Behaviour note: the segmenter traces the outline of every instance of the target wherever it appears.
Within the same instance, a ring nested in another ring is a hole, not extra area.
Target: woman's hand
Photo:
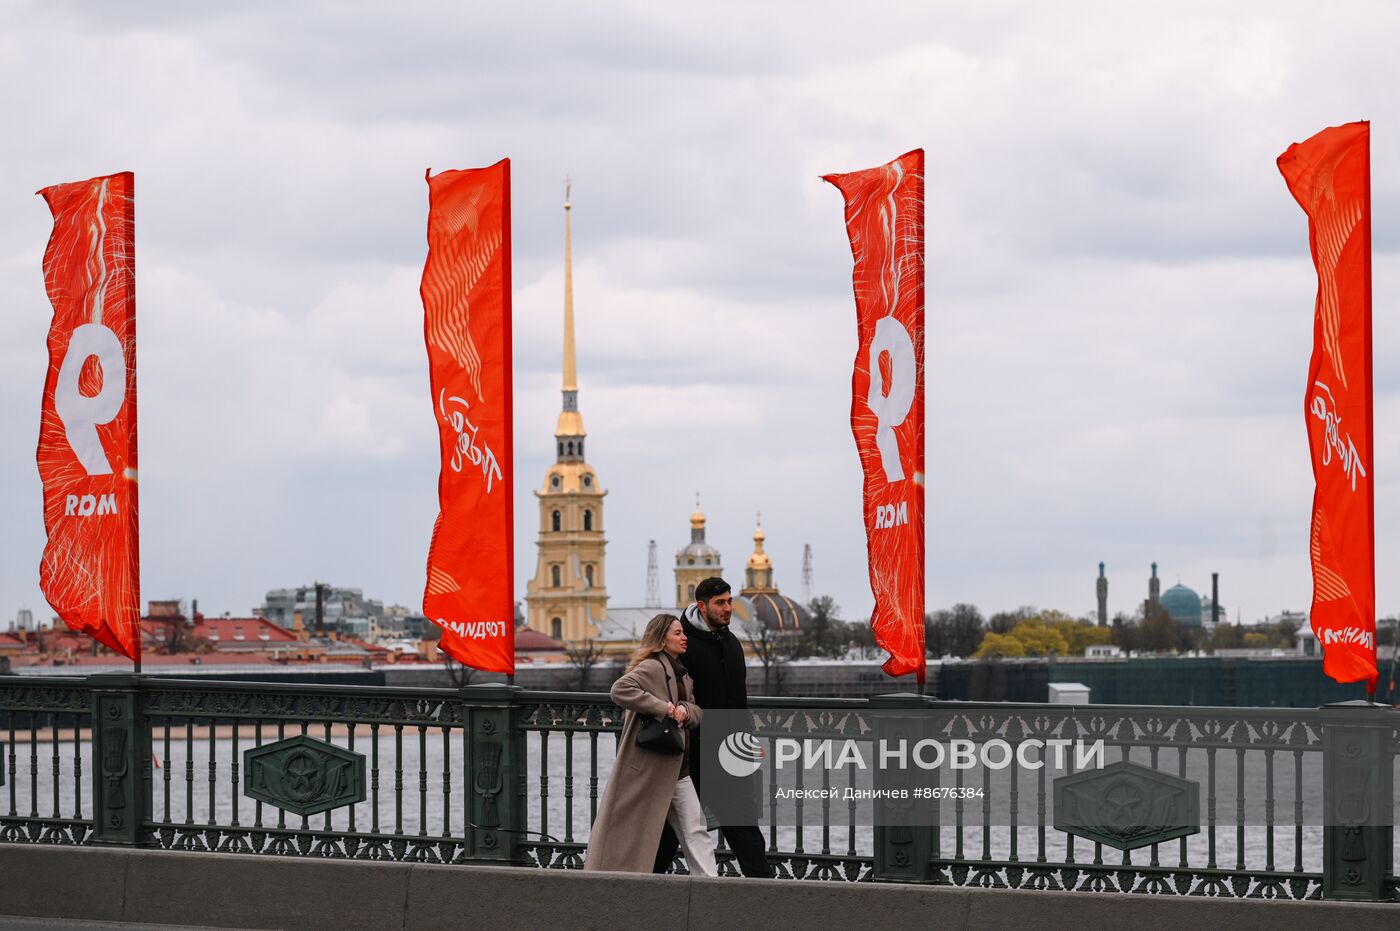
[[[679,724],[684,725],[688,719],[688,709],[683,705],[673,705],[671,715]]]
[[[668,701],[667,705],[666,716],[676,718],[677,706],[672,702]],[[677,718],[678,722],[681,719]]]

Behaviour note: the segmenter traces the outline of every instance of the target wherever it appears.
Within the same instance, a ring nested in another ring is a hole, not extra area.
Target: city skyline
[[[1385,311],[1400,275],[1400,107],[1387,92],[1400,68],[1384,45],[1400,13],[1376,3],[1346,22],[1315,23],[1301,4],[1149,10],[900,6],[833,31],[817,9],[798,19],[731,4],[694,29],[693,11],[553,8],[527,19],[502,10],[447,14],[408,4],[393,12],[322,6],[211,10],[14,3],[1,71],[15,143],[0,153],[0,302],[0,618],[26,606],[47,620],[36,577],[44,536],[34,450],[50,313],[39,265],[51,223],[36,188],[117,170],[135,171],[142,499],[142,600],[196,596],[209,613],[247,612],[269,588],[328,578],[400,605],[420,605],[438,469],[419,300],[427,203],[422,172],[514,160],[517,598],[534,564],[535,483],[554,458],[563,286],[562,179],[573,177],[578,373],[589,425],[589,458],[608,490],[608,592],[616,604],[642,604],[649,539],[667,556],[684,544],[697,488],[732,584],[741,577],[760,509],[779,586],[798,592],[804,545],[814,548],[814,594],[831,594],[851,619],[869,615],[857,461],[848,423],[855,318],[840,198],[816,176],[877,165],[916,145],[928,149],[928,609],[973,602],[986,613],[1027,605],[1092,614],[1097,562],[1107,562],[1110,616],[1142,602],[1150,562],[1204,595],[1215,571],[1232,621],[1306,608],[1311,590],[1306,543],[1312,489],[1302,411],[1315,285],[1305,222],[1273,165],[1287,144],[1349,119],[1373,119],[1378,615],[1400,610],[1384,567],[1400,556],[1400,329]]]

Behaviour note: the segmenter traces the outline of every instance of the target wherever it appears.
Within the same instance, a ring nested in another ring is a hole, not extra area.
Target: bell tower
[[[691,543],[677,552],[674,572],[676,585],[676,604],[678,609],[682,609],[695,601],[695,589],[699,582],[711,576],[723,576],[720,552],[707,543],[705,537],[706,517],[701,509],[698,491],[695,510],[690,519],[691,533]]]
[[[565,216],[564,317],[562,407],[555,430],[556,463],[547,470],[542,487],[535,492],[540,506],[537,571],[526,590],[527,626],[564,643],[578,643],[598,636],[598,624],[606,617],[607,603],[604,562],[606,541],[603,535],[603,499],[606,495],[593,468],[586,463],[584,448],[586,434],[578,403],[571,254],[571,216],[570,187],[566,181]]]

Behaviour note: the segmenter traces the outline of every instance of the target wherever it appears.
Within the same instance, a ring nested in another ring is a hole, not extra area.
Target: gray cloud
[[[563,175],[573,174],[581,397],[593,461],[608,488],[609,590],[619,604],[642,599],[647,539],[657,539],[665,575],[699,488],[730,575],[740,573],[759,508],[782,587],[797,591],[802,544],[814,545],[817,585],[855,614],[868,612],[856,460],[847,422],[854,323],[840,197],[818,174],[875,165],[919,144],[928,148],[929,602],[1089,609],[1096,562],[1109,562],[1112,609],[1130,609],[1144,590],[1148,562],[1200,589],[1220,570],[1225,603],[1248,619],[1308,601],[1305,537],[1311,489],[1300,409],[1311,330],[1312,287],[1304,221],[1272,163],[1287,144],[1327,125],[1368,115],[1374,121],[1378,560],[1387,564],[1400,526],[1396,499],[1399,331],[1386,325],[1384,296],[1400,278],[1400,175],[1392,8],[1365,4],[1344,21],[1317,23],[1304,4],[1044,7],[1032,4],[816,6],[796,16],[746,3],[687,9],[628,3],[472,9],[431,4],[17,5],[0,48],[0,100],[12,129],[0,157],[0,437],[0,621],[39,599],[35,571],[43,538],[33,450],[49,313],[38,265],[50,224],[35,188],[125,168],[137,171],[144,593],[198,598],[211,610],[247,611],[267,588],[321,577],[411,605],[419,600],[437,473],[416,286],[425,249],[425,170],[514,160],[518,589],[533,572],[533,489],[550,459],[558,387]],[[1381,575],[1380,609],[1400,608]]]

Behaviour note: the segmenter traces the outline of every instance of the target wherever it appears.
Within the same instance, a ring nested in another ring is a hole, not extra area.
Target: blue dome
[[[1160,603],[1177,625],[1198,627],[1202,625],[1202,614],[1203,608],[1201,600],[1194,590],[1179,584],[1160,594]]]

